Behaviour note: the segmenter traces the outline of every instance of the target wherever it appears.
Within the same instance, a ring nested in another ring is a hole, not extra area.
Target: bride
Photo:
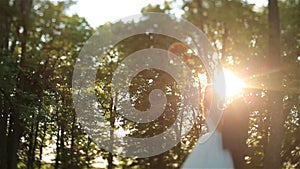
[[[245,162],[244,158],[246,149],[247,148],[246,141],[248,134],[248,127],[249,115],[248,111],[247,106],[243,98],[240,98],[231,103],[224,111],[220,122],[216,125],[212,117],[213,112],[210,112],[208,108],[210,107],[212,94],[213,94],[212,87],[207,87],[205,91],[205,96],[203,102],[203,107],[207,110],[205,111],[206,119],[206,124],[208,129],[208,133],[200,137],[200,138],[192,151],[184,163],[181,168],[184,169],[191,169],[214,168],[235,168],[237,169],[244,168]]]

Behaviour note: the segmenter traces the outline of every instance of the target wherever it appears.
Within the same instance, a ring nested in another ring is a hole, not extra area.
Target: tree
[[[31,168],[91,168],[96,157],[100,157],[108,162],[110,168],[179,168],[182,163],[205,128],[201,116],[186,137],[182,138],[180,143],[165,153],[150,158],[124,158],[109,152],[97,146],[98,140],[89,137],[84,123],[79,124],[73,103],[71,85],[74,66],[82,46],[95,30],[90,27],[85,19],[76,15],[70,16],[65,14],[67,8],[75,2],[69,0],[63,1],[1,0],[0,5],[0,151],[0,169]],[[283,1],[269,0],[269,6],[254,11],[254,5],[238,0],[183,0],[183,17],[198,27],[206,34],[221,57],[223,65],[235,72],[239,72],[250,87],[246,90],[250,111],[250,125],[247,145],[246,168],[299,168],[300,140],[299,86],[300,82],[299,66],[300,62],[300,29],[300,4],[298,0],[287,0]],[[120,129],[131,132],[127,135],[138,137],[149,137],[162,132],[174,122],[181,94],[176,86],[174,79],[165,72],[154,69],[145,70],[137,74],[128,85],[130,90],[131,102],[137,109],[142,110],[149,108],[148,96],[151,90],[158,88],[167,93],[168,107],[161,117],[151,123],[138,124],[119,116],[116,105],[127,98],[118,97],[116,101],[111,94],[112,73],[123,59],[134,52],[148,48],[159,48],[174,53],[196,72],[206,73],[203,65],[189,49],[175,39],[161,35],[146,33],[128,38],[108,48],[102,66],[98,66],[96,82],[91,90],[95,90],[99,109],[114,131],[104,139],[109,139]],[[173,13],[176,1],[167,1],[161,5],[149,5],[141,10],[144,12],[156,12]],[[116,33],[128,26],[127,23],[119,22],[113,27],[109,24],[102,25],[105,29]],[[146,27],[152,26],[146,19],[133,24]],[[53,158],[49,165],[45,159],[47,149]],[[177,124],[180,132],[182,124]],[[116,144],[110,144],[117,150]]]
[[[61,110],[65,110],[71,114],[70,121],[73,121],[68,129],[73,131],[70,137],[73,143],[71,156],[73,161],[76,157],[72,153],[76,152],[75,147],[75,139],[79,139],[83,137],[78,131],[75,117],[71,107],[70,95],[67,93],[59,93],[62,85],[70,88],[72,73],[72,66],[79,51],[78,48],[91,32],[91,29],[85,20],[76,16],[68,17],[63,12],[71,2],[58,2],[55,4],[48,1],[33,1],[16,0],[14,1],[1,1],[1,33],[5,38],[1,40],[0,58],[1,62],[1,81],[0,85],[1,97],[1,123],[0,168],[7,169],[14,169],[18,166],[25,166],[30,169],[38,167],[41,168],[43,152],[45,146],[45,141],[51,132],[46,128],[52,124],[51,116],[53,107],[60,107],[60,103],[66,103]],[[55,94],[58,98],[66,100],[65,102],[59,102],[52,94]],[[75,132],[80,134],[75,138]],[[58,97],[60,94],[64,97]],[[61,119],[66,116],[60,116]]]
[[[279,169],[282,168],[282,160],[281,155],[283,136],[284,131],[283,126],[286,116],[282,109],[282,91],[281,82],[282,84],[281,72],[277,72],[272,76],[275,78],[270,79],[270,87],[269,102],[270,110],[269,108],[270,114],[270,135],[268,144],[266,146],[266,150],[264,160],[264,168],[275,168]],[[267,63],[270,70],[274,70],[280,68],[281,66],[280,37],[280,30],[279,13],[278,4],[277,0],[269,0],[268,9],[269,33],[269,51],[268,56]]]

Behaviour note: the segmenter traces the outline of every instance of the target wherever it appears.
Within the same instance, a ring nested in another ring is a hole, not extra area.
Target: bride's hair
[[[213,89],[212,85],[206,85],[203,89],[204,90],[200,92],[202,93],[201,99],[202,97],[201,101],[202,115],[202,116],[205,120],[206,116],[206,109],[209,109],[212,101],[213,93]]]

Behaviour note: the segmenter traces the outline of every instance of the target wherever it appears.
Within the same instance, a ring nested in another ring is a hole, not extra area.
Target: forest
[[[74,105],[73,73],[81,51],[87,40],[99,30],[107,31],[107,38],[113,38],[110,32],[117,32],[129,27],[133,24],[143,27],[149,24],[146,20],[135,23],[117,22],[113,24],[108,22],[96,28],[91,27],[86,19],[75,14],[70,16],[66,11],[77,2],[72,0],[59,1],[37,0],[0,0],[0,145],[0,169],[94,169],[98,168],[119,169],[179,169],[204,130],[205,126],[202,115],[197,116],[191,130],[172,149],[157,155],[143,158],[119,156],[100,146],[98,141],[89,135],[92,129],[86,129],[88,124],[81,123]],[[258,168],[265,169],[300,168],[300,39],[300,0],[269,0],[268,5],[257,9],[254,5],[242,0],[183,0],[181,19],[185,19],[203,32],[219,56],[223,66],[238,74],[246,83],[244,94],[247,98],[250,117],[245,161],[247,169]],[[145,48],[157,48],[170,51],[183,60],[197,73],[205,73],[205,68],[200,60],[195,59],[195,53],[191,53],[189,47],[180,44],[176,38],[146,32],[125,39],[114,45],[110,45],[102,59],[100,64],[96,65],[96,80],[91,89],[96,96],[97,106],[101,111],[97,115],[103,117],[114,130],[107,134],[107,140],[116,132],[121,130],[128,135],[138,138],[149,137],[162,133],[175,122],[180,103],[180,93],[171,76],[162,71],[154,69],[141,72],[134,77],[129,85],[130,101],[138,110],[146,110],[149,106],[148,96],[151,90],[158,88],[167,93],[167,104],[165,112],[157,119],[149,123],[137,124],[118,115],[112,90],[113,73],[120,61],[130,54]],[[166,0],[163,4],[157,5],[150,4],[141,9],[142,14],[153,12],[173,15],[178,0]],[[82,66],[82,71],[91,68]],[[111,145],[113,150],[119,148]],[[182,124],[178,124],[179,130]]]

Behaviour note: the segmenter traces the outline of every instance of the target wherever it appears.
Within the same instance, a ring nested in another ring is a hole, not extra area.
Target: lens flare
[[[225,95],[220,97],[227,99],[231,99],[238,96],[239,95],[241,95],[243,90],[245,87],[245,83],[231,71],[227,69],[223,69],[223,74],[219,74],[216,76],[216,80],[214,84],[215,86],[216,91],[219,95],[222,93],[226,94]],[[218,82],[225,78],[225,87],[220,85],[223,84]],[[221,91],[225,89],[225,92],[223,92]]]

